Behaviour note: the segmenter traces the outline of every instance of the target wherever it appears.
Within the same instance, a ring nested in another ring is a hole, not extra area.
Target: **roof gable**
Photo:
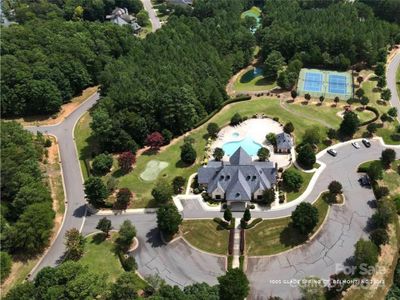
[[[231,165],[248,165],[252,163],[252,159],[250,155],[241,147],[239,147],[232,155],[229,160]]]

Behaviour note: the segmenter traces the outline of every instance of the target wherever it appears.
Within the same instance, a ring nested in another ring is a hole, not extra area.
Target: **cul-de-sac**
[[[329,300],[400,299],[400,0],[1,0],[0,20],[1,40],[0,97],[1,103],[0,298],[6,300],[301,300]]]

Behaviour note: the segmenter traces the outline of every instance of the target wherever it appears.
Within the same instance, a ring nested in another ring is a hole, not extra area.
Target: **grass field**
[[[229,231],[225,229],[220,228],[218,224],[212,220],[189,220],[183,222],[181,230],[185,239],[191,244],[195,247],[208,252],[224,255],[226,255],[228,249]]]
[[[375,116],[376,115],[372,112],[368,110],[364,110],[360,111],[356,110],[355,112],[356,112],[360,121],[361,122],[365,122],[374,118]]]
[[[377,108],[381,115],[387,112],[391,106],[387,103],[383,103],[380,101],[380,90],[376,87],[377,83],[376,78],[372,77],[361,85],[364,90],[366,95],[370,101],[369,105]],[[396,128],[399,124],[397,120],[392,120],[394,121],[384,123],[384,127],[378,129],[376,133],[377,136],[381,136],[387,144],[393,144],[400,145],[400,139],[396,137],[395,132]],[[380,121],[377,121],[378,124]]]
[[[302,176],[302,177],[304,181],[301,187],[298,191],[294,191],[286,192],[286,201],[289,202],[294,200],[304,193],[304,192],[308,186],[309,183],[314,173],[309,173],[303,172],[299,170],[293,165],[288,169],[295,170]]]
[[[277,86],[277,85],[276,81],[270,81],[264,78],[262,74],[262,73],[257,75],[253,77],[251,73],[254,72],[254,69],[250,69],[239,77],[238,77],[233,86],[235,92],[254,91],[261,91],[270,90]]]
[[[308,239],[291,226],[291,218],[289,217],[284,218],[265,220],[260,223],[252,229],[246,231],[246,249],[247,255],[253,256],[264,255],[273,255],[290,249],[305,242]],[[318,209],[319,215],[319,221],[313,232],[316,232],[323,222],[328,211],[329,205],[320,197],[313,205]]]

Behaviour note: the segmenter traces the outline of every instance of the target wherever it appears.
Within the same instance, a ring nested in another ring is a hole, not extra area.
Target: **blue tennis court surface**
[[[346,77],[341,75],[329,75],[329,84],[328,89],[329,93],[342,94],[346,94],[346,90],[347,86]]]
[[[321,73],[307,72],[305,75],[304,90],[306,91],[317,92],[321,92],[322,90],[322,75]]]

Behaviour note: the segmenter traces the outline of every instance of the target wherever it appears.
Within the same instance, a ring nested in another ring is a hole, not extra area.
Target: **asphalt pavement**
[[[400,61],[400,52],[398,52],[393,58],[390,62],[387,68],[387,85],[390,90],[391,90],[391,99],[390,101],[392,106],[397,108],[398,112],[398,114],[397,118],[400,122],[400,99],[397,91],[396,84],[396,72],[399,67]]]

